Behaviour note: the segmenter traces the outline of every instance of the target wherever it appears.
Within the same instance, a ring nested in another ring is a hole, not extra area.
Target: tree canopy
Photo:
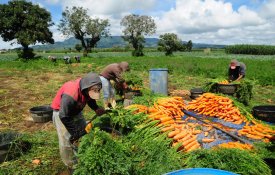
[[[48,28],[53,25],[51,18],[51,14],[45,9],[24,0],[12,0],[5,4],[0,4],[0,34],[4,41],[15,41],[12,43],[17,43],[23,46],[23,58],[29,58],[33,56],[30,52],[29,45],[39,43],[55,43],[52,37],[52,33]]]
[[[165,33],[164,35],[160,35],[160,39],[158,43],[158,49],[162,51],[165,51],[165,54],[168,55],[172,55],[174,51],[175,51],[179,50],[182,44],[181,45],[181,41],[176,34],[172,33]]]
[[[123,35],[124,40],[129,42],[133,47],[135,49],[132,54],[134,55],[132,56],[143,56],[143,45],[145,41],[144,36],[145,35],[151,35],[155,33],[156,31],[156,25],[152,17],[144,15],[140,15],[132,14],[124,17],[121,21],[121,26],[125,27],[123,31],[124,37]]]
[[[62,14],[62,18],[60,24],[58,25],[58,29],[65,35],[70,36],[72,35],[77,39],[81,41],[81,44],[84,49],[84,55],[86,55],[88,51],[92,48],[96,47],[96,43],[101,39],[101,37],[109,36],[109,31],[108,27],[110,26],[109,22],[107,19],[105,20],[97,18],[91,18],[88,14],[87,10],[82,7],[75,7],[69,8],[68,9],[68,6]]]

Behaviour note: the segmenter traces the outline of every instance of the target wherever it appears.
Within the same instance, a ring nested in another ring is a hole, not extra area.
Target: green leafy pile
[[[118,122],[120,127],[126,127],[121,123],[129,124],[123,117],[134,118],[133,121],[141,121],[143,122],[134,126],[131,131],[124,135],[118,136],[114,136],[102,130],[98,127],[95,127],[92,132],[83,137],[81,141],[78,155],[79,161],[76,169],[75,174],[102,174],[106,175],[117,174],[129,174],[133,175],[146,174],[163,174],[182,167],[182,158],[183,154],[178,154],[176,150],[170,147],[171,141],[166,135],[162,133],[160,128],[156,126],[157,122],[148,120],[145,121],[141,114],[129,116],[127,112],[124,113],[120,112],[119,117],[112,115],[112,117],[117,119],[110,119],[111,127],[117,127]],[[138,120],[136,116],[140,116],[140,120]],[[104,121],[106,121],[106,115]]]
[[[204,149],[206,150],[200,150],[192,152],[186,155],[185,163],[187,167],[192,168],[197,168],[201,167],[208,168],[220,169],[229,171],[244,175],[254,175],[258,174],[271,175],[271,171],[266,163],[258,156],[254,154],[252,154],[247,151],[236,149],[220,149],[210,150]]]

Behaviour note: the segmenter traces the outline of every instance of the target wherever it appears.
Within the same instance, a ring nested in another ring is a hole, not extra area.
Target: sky
[[[275,45],[275,0],[28,0],[35,4],[38,4],[50,12],[55,25],[50,28],[53,33],[53,37],[55,41],[64,41],[67,37],[62,35],[57,29],[57,25],[60,21],[62,12],[66,7],[80,6],[88,9],[88,14],[92,17],[97,17],[103,19],[109,19],[111,25],[110,30],[112,36],[122,35],[123,28],[120,26],[120,22],[123,17],[130,14],[135,14],[152,16],[157,26],[156,34],[148,37],[157,37],[165,33],[176,33],[180,39],[184,41],[192,40],[193,43],[224,44],[228,45],[235,44],[258,44]],[[10,43],[3,42],[0,36],[0,48],[11,48],[17,45],[10,46]],[[0,0],[0,4],[7,3],[9,0]]]

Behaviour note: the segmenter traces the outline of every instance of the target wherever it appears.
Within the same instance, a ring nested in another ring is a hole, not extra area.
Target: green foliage
[[[105,20],[97,18],[92,19],[88,14],[87,10],[82,7],[75,7],[75,6],[70,9],[70,8],[66,7],[65,11],[62,14],[62,18],[58,26],[58,30],[60,30],[63,34],[67,36],[74,35],[75,38],[81,41],[82,46],[84,49],[83,55],[86,56],[89,51],[96,46],[97,42],[102,38],[100,37],[106,37],[109,35],[109,31],[108,27],[110,26],[109,22],[107,19]]]
[[[258,174],[271,175],[271,171],[269,168],[261,158],[254,154],[252,154],[247,151],[236,149],[221,149],[209,150],[205,149],[203,150],[198,150],[187,154],[186,156],[185,163],[188,168],[209,168],[220,169],[230,171],[238,174],[247,175],[253,175]]]
[[[242,54],[259,55],[275,55],[275,46],[261,45],[253,45],[244,44],[240,45],[236,45],[228,46],[225,48],[225,52],[229,54]]]
[[[75,170],[74,174],[79,175],[85,174],[110,175],[115,175],[113,174],[122,175],[131,175],[132,164],[130,158],[130,151],[129,147],[121,142],[121,140],[117,140],[111,137],[111,135],[105,132],[98,129],[95,130],[83,137],[80,146],[78,154],[79,161]]]
[[[24,153],[19,157],[13,160],[0,164],[0,174],[7,175],[14,174],[18,175],[43,174],[58,174],[61,170],[65,168],[64,165],[60,159],[56,131],[51,132],[39,131],[32,134],[22,134],[22,141],[25,141],[31,143],[31,149]],[[36,158],[41,160],[41,164],[39,166],[32,164],[32,160]]]
[[[130,70],[132,71],[124,72],[123,75],[123,79],[126,81],[127,85],[135,87],[143,87],[143,80],[141,76],[138,76],[138,72],[134,70]]]
[[[236,92],[236,96],[238,100],[239,101],[244,104],[248,106],[251,99],[253,96],[253,82],[245,79],[239,82],[239,85]]]
[[[178,169],[182,166],[182,154],[177,153],[176,149],[170,148],[171,140],[167,138],[166,134],[162,134],[160,128],[156,127],[157,122],[146,120],[146,116],[143,114],[134,115],[131,111],[118,110],[111,114],[110,120],[114,122],[116,126],[125,127],[125,124],[133,128],[128,134],[117,137],[112,136],[103,131],[100,131],[96,126],[92,132],[82,138],[79,151],[79,163],[75,172],[75,174],[129,174],[133,175],[148,174],[156,175],[166,173]],[[101,124],[108,123],[105,116]]]
[[[145,41],[144,36],[145,35],[151,35],[155,33],[156,29],[156,25],[154,21],[151,16],[141,15],[132,14],[124,17],[121,21],[120,25],[126,28],[123,31],[124,36],[123,37],[124,40],[129,42],[133,46],[134,50],[132,53],[133,56],[143,56],[143,50],[144,46],[143,45]]]
[[[150,89],[144,89],[141,91],[143,95],[141,96],[134,96],[133,100],[133,104],[141,104],[149,107],[150,106],[154,105],[154,102],[159,98],[165,96],[161,94],[157,94],[153,93]]]
[[[35,5],[30,2],[24,0],[20,1],[15,0],[11,0],[6,4],[0,4],[0,34],[4,41],[11,41],[15,39],[17,43],[23,45],[23,52],[24,52],[21,56],[24,58],[33,58],[31,53],[28,48],[29,45],[34,44],[38,42],[45,43],[55,43],[52,37],[52,33],[48,28],[53,25],[50,13],[43,8],[39,7],[39,5]],[[29,57],[23,57],[27,55]]]
[[[193,44],[191,40],[189,40],[186,45],[186,50],[189,52],[193,51],[192,50]]]
[[[75,48],[79,53],[82,49],[82,45],[80,44],[76,44],[75,47]]]
[[[176,34],[172,33],[167,33],[163,35],[160,35],[160,39],[158,43],[159,48],[158,49],[162,51],[165,51],[165,55],[168,56],[173,54],[173,52],[179,50],[179,46],[181,45],[181,41],[178,38]]]

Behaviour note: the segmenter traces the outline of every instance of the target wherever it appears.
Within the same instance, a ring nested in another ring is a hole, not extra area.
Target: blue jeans
[[[102,87],[104,100],[109,100],[110,98],[114,98],[115,96],[115,90],[112,86],[110,82],[111,81],[102,76],[100,76],[101,81],[102,83]]]

